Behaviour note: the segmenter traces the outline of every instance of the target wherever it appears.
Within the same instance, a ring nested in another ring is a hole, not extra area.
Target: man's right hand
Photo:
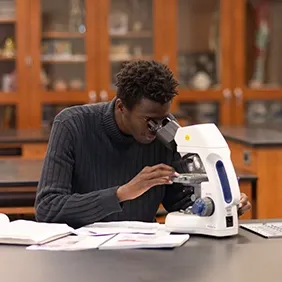
[[[151,167],[146,167],[128,183],[124,185],[119,187],[117,191],[117,195],[120,201],[121,202],[134,199],[138,197],[144,193],[151,188],[158,185],[172,184],[171,178],[174,176],[178,176],[178,173],[171,167],[167,165],[163,164],[159,164]]]

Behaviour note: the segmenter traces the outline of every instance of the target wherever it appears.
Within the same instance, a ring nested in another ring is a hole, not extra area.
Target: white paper
[[[75,230],[74,233],[78,235],[108,235],[124,233],[130,233],[151,234],[155,234],[161,231],[165,233],[165,228],[164,224],[155,223],[151,223],[135,221],[115,221],[113,222],[108,222],[96,223],[85,226]]]
[[[32,245],[26,248],[28,250],[36,250],[57,251],[74,251],[78,250],[97,249],[100,245],[114,236],[115,235],[95,236],[83,236],[71,235],[73,236],[69,236],[41,245]]]
[[[6,214],[0,213],[0,227],[4,225],[5,224],[9,223],[10,222],[9,218]]]
[[[30,244],[32,244],[29,242],[38,243],[55,237],[59,237],[65,234],[73,233],[73,228],[72,228],[65,224],[50,223],[46,223],[38,222],[27,220],[16,220],[5,225],[5,228],[0,228],[0,242],[9,243],[9,242],[14,243],[20,242]]]
[[[124,249],[157,248],[171,248],[178,247],[184,244],[191,237],[187,234],[177,234],[173,235],[169,234],[161,235],[153,234],[149,235],[141,234],[118,234],[111,239],[100,246],[99,249],[103,250],[112,249]]]

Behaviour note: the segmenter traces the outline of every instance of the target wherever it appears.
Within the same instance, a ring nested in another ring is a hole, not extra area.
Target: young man
[[[64,222],[74,227],[78,227],[98,221],[135,220],[153,222],[158,208],[161,202],[168,211],[172,211],[187,208],[191,203],[191,188],[171,183],[170,178],[178,172],[185,172],[185,168],[179,166],[179,155],[167,149],[148,128],[148,122],[152,120],[160,122],[169,115],[171,101],[177,93],[178,84],[169,68],[163,64],[153,61],[134,61],[126,64],[117,76],[117,97],[110,102],[91,105],[76,106],[66,109],[56,116],[54,120],[35,202],[37,221],[54,222]],[[240,212],[251,208],[246,195],[242,194]]]

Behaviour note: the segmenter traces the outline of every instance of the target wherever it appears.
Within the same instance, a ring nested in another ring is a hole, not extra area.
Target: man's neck
[[[131,135],[124,125],[120,111],[118,110],[116,105],[115,104],[114,113],[114,117],[118,127],[121,132],[126,135]]]

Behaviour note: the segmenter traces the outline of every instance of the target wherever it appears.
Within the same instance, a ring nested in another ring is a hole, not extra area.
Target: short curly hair
[[[174,78],[172,71],[164,64],[153,60],[149,61],[145,60],[139,60],[135,61],[132,61],[125,63],[120,71],[116,76],[117,82],[116,81],[117,91],[117,98],[120,98],[126,107],[130,110],[144,98],[146,98],[159,103],[164,104],[171,101],[178,93],[177,88],[179,84]]]

